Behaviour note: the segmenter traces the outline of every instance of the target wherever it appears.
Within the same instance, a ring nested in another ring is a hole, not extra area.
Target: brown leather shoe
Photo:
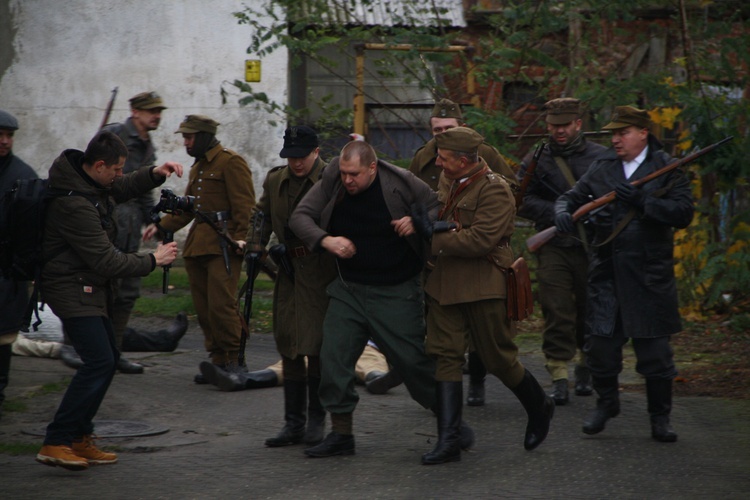
[[[36,461],[45,465],[52,466],[59,466],[69,470],[76,471],[86,470],[90,465],[87,459],[78,455],[73,452],[72,448],[66,445],[44,445],[36,456]]]
[[[92,435],[88,435],[83,437],[82,441],[78,442],[74,441],[72,445],[72,451],[78,456],[87,460],[89,464],[93,465],[96,464],[115,464],[118,460],[118,456],[114,453],[102,451],[95,446],[94,441],[96,437]]]

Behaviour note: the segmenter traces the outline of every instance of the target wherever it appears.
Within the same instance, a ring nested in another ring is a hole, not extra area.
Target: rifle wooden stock
[[[516,210],[522,205],[524,196],[530,182],[533,177],[537,165],[545,146],[544,141],[537,146],[530,163],[526,169],[520,185],[517,191],[514,195],[515,200]]]
[[[712,151],[727,142],[733,139],[733,136],[728,136],[720,141],[678,160],[671,163],[666,166],[630,183],[632,186],[638,186],[650,181],[683,166]],[[596,199],[581,206],[571,215],[574,222],[579,220],[587,214],[615,200],[616,196],[615,192],[612,191]],[[535,252],[544,245],[554,238],[557,232],[555,226],[551,226],[530,237],[526,241],[527,248],[531,252]]]
[[[115,87],[112,92],[110,99],[101,123],[99,129],[100,130],[108,123],[118,92],[118,87]]]

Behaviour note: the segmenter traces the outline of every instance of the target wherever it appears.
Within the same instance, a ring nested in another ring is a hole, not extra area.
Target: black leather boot
[[[61,345],[60,358],[64,364],[69,367],[77,370],[83,366],[83,362],[73,346],[68,344]]]
[[[276,437],[266,439],[265,444],[268,447],[279,447],[301,443],[305,434],[306,413],[307,385],[305,381],[294,381],[285,379],[283,383],[284,389],[285,415],[285,425]]]
[[[355,454],[355,443],[354,436],[350,434],[341,434],[335,431],[331,431],[321,443],[313,447],[304,450],[305,455],[315,458],[322,458],[340,455],[351,455]]]
[[[144,372],[144,368],[141,364],[133,362],[121,355],[116,364],[117,369],[120,373],[127,374],[141,374]]]
[[[389,390],[399,385],[404,381],[396,370],[392,369],[387,372],[388,373],[376,372],[368,373],[365,380],[365,385],[368,392],[372,394],[385,394]]]
[[[549,430],[550,423],[553,417],[555,408],[555,403],[552,398],[546,395],[543,389],[533,375],[527,369],[522,380],[512,391],[522,404],[527,413],[528,418],[524,442],[524,446],[526,450],[532,450],[539,446],[546,438]]]
[[[463,400],[462,390],[463,382],[445,382],[437,381],[436,386],[436,407],[438,434],[438,441],[434,449],[422,456],[422,464],[431,465],[457,461],[461,460],[461,433],[460,429]]]
[[[616,417],[620,412],[618,377],[592,377],[593,389],[597,392],[598,397],[595,409],[591,411],[585,419],[583,425],[583,432],[591,435],[596,434],[604,430],[607,420]]]
[[[188,327],[188,320],[186,312],[179,312],[168,328],[157,331],[137,331],[129,327],[124,330],[122,344],[122,350],[125,352],[173,352],[177,347],[179,342],[186,332]]]
[[[670,423],[670,416],[672,404],[672,379],[660,379],[648,378],[646,381],[648,410],[650,417],[652,434],[652,438],[660,442],[676,442],[678,437]]]
[[[575,377],[575,394],[579,396],[587,396],[592,394],[593,392],[592,380],[590,370],[586,366],[576,365],[574,369]]]
[[[568,403],[569,399],[568,380],[566,379],[561,379],[553,382],[553,390],[550,394],[550,396],[554,401],[555,405],[562,406]]]
[[[12,344],[5,344],[0,346],[0,417],[2,414],[2,405],[5,399],[4,389],[8,386],[12,349]]]
[[[308,377],[308,383],[307,381],[308,393],[307,426],[303,439],[304,443],[310,445],[314,445],[319,443],[323,440],[325,427],[326,412],[321,403],[318,395],[318,391],[320,384],[320,378]]]
[[[485,403],[485,381],[487,370],[477,352],[470,352],[468,358],[469,384],[466,404],[469,406],[483,406]]]
[[[243,376],[244,378],[244,389],[253,389],[268,388],[277,386],[279,382],[276,373],[270,369],[263,369],[250,372],[245,372]]]

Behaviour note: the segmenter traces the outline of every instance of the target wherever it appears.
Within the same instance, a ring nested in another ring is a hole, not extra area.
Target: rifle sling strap
[[[561,156],[553,155],[553,158],[562,174],[571,188],[576,184],[576,180],[573,175],[566,161]],[[576,223],[576,227],[579,235],[579,237],[584,249],[588,254],[588,241],[585,230],[582,223]]]

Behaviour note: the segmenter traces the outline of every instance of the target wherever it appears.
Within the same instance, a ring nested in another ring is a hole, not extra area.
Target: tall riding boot
[[[468,395],[466,404],[469,406],[483,406],[485,403],[485,381],[487,370],[477,352],[470,352],[468,357],[469,381]]]
[[[308,376],[308,383],[307,381],[308,393],[307,426],[303,440],[305,444],[312,445],[317,444],[323,440],[325,427],[326,412],[321,403],[318,395],[318,391],[320,384],[320,378],[317,378]]]
[[[591,435],[596,434],[604,430],[606,422],[611,418],[615,417],[620,413],[619,390],[618,377],[598,377],[594,376],[592,379],[593,388],[597,393],[598,397],[595,409],[591,411],[584,421],[583,426],[583,432]]]
[[[593,392],[592,379],[590,371],[585,365],[581,365],[580,362],[575,367],[574,371],[575,375],[575,394],[579,396],[590,396]]]
[[[0,345],[0,417],[2,414],[2,405],[5,398],[4,390],[8,386],[12,349],[12,344]]]
[[[116,347],[123,352],[123,340],[130,315],[131,309],[124,307],[115,307],[112,312],[111,319],[115,340]],[[140,374],[144,372],[143,365],[131,361],[121,354],[117,362],[117,369],[120,373],[129,374]]]
[[[285,379],[283,383],[284,389],[285,413],[285,425],[276,437],[266,439],[265,444],[268,447],[278,447],[295,444],[302,442],[305,432],[305,427],[306,419],[305,414],[307,394],[307,385],[305,381],[296,381]]]
[[[250,372],[246,372],[240,375],[244,380],[244,389],[254,389],[274,387],[278,385],[279,381],[275,371],[269,369],[263,369]]]
[[[460,429],[463,400],[462,390],[463,382],[445,382],[437,381],[436,386],[436,409],[438,428],[438,441],[434,449],[422,456],[422,464],[428,465],[439,464],[456,461],[460,461],[461,455]]]
[[[648,378],[646,381],[648,410],[650,417],[652,434],[652,438],[661,442],[676,442],[678,437],[670,423],[670,416],[672,404],[672,379],[662,379]]]
[[[546,395],[543,389],[533,375],[527,369],[522,380],[512,391],[522,404],[527,413],[528,418],[524,442],[524,446],[526,450],[532,450],[540,445],[546,439],[549,429],[550,423],[553,417],[555,408],[555,403],[552,398]]]
[[[180,311],[168,328],[157,331],[137,331],[131,328],[126,327],[123,334],[122,343],[122,351],[127,352],[173,352],[177,347],[179,342],[186,332],[188,327],[188,319],[186,313]]]

